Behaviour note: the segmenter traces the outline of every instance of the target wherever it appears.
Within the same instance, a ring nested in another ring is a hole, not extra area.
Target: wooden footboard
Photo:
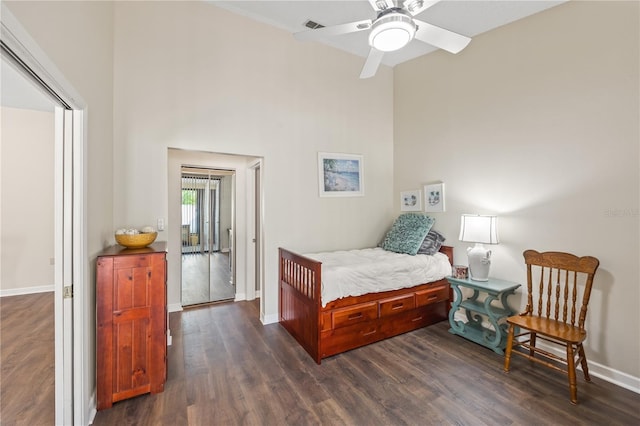
[[[319,365],[322,358],[333,355],[447,319],[451,298],[451,289],[446,279],[409,288],[343,298],[329,303],[323,309],[321,298],[321,263],[281,248],[279,252],[279,302],[280,322]],[[453,264],[453,247],[443,246],[440,251],[445,253]]]
[[[280,322],[319,365],[321,359],[319,327],[321,306],[321,263],[281,248],[279,248],[279,302]]]

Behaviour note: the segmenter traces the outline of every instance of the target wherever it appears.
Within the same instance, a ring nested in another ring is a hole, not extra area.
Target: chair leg
[[[537,347],[536,346],[536,339],[537,335],[535,332],[531,332],[530,335],[530,344],[531,348]],[[529,354],[530,357],[533,358],[535,354],[535,351],[532,349],[530,349]]]
[[[582,344],[579,344],[578,349],[578,353],[581,361],[581,365],[584,375],[586,381],[589,382],[591,381],[588,368],[586,356],[584,349]]]
[[[505,350],[504,371],[508,373],[510,368],[510,361],[511,357],[512,347],[514,336],[514,330],[515,326],[512,324],[510,324],[509,327],[506,345]]]
[[[577,404],[577,386],[576,382],[575,361],[573,348],[573,344],[566,344],[567,365],[567,369],[570,391],[570,399],[572,404]]]

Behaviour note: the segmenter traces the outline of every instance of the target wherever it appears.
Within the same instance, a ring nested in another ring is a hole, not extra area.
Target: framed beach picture
[[[327,197],[364,196],[363,163],[363,155],[318,152],[318,159],[319,183],[319,196]]]
[[[400,196],[401,206],[401,211],[421,211],[422,208],[421,203],[421,190],[412,190],[410,191],[402,191]]]
[[[424,187],[425,212],[445,212],[445,204],[444,183],[442,182],[426,185]]]

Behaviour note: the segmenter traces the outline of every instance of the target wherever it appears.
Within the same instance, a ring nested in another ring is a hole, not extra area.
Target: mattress
[[[414,256],[387,251],[380,248],[368,248],[364,249],[306,254],[306,257],[322,262],[322,283],[321,294],[323,307],[332,301],[345,297],[405,288],[442,279],[447,276],[451,275],[451,267],[448,257],[442,253],[437,253],[433,255],[425,255],[419,254]]]

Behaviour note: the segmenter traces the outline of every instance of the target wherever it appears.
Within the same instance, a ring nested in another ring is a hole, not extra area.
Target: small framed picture
[[[445,200],[444,183],[440,181],[439,183],[424,185],[425,212],[445,212]]]
[[[422,208],[421,203],[421,194],[420,190],[413,190],[409,191],[404,191],[400,193],[401,197],[401,211],[421,211]]]
[[[318,152],[319,192],[320,197],[339,197],[360,196],[364,196],[363,165],[363,155]]]

